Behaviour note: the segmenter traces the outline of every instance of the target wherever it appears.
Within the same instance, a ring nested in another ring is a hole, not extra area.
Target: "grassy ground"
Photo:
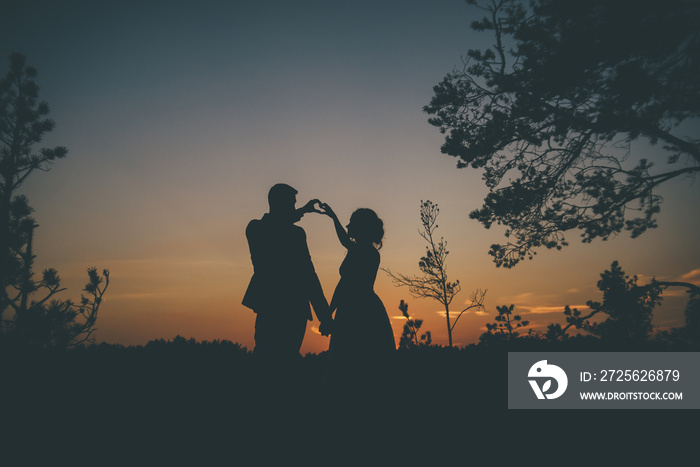
[[[105,465],[119,459],[139,465],[157,465],[189,459],[188,465],[252,465],[255,460],[276,459],[315,461],[325,465],[347,465],[343,461],[375,459],[379,464],[398,465],[401,458],[413,464],[424,457],[427,465],[466,465],[477,456],[496,458],[503,455],[528,456],[545,446],[580,457],[591,456],[600,449],[621,448],[641,443],[652,455],[658,449],[679,453],[692,433],[680,427],[697,425],[697,411],[507,411],[507,348],[470,347],[463,349],[432,348],[398,353],[390,364],[337,381],[330,379],[327,355],[309,355],[282,370],[258,366],[250,353],[231,343],[199,343],[184,341],[152,343],[144,347],[101,346],[62,353],[38,352],[5,352],[2,383],[2,452],[26,460],[48,455],[55,460],[91,460],[87,465]],[[576,348],[543,348],[539,345],[518,350],[581,350]]]

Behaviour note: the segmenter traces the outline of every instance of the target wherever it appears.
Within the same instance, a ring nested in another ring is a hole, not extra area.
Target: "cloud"
[[[525,309],[528,313],[537,314],[563,313],[565,307],[564,305],[550,306],[545,306],[539,305],[531,306],[519,305],[518,308]],[[588,308],[588,305],[570,305],[570,309],[578,308],[579,310]]]
[[[688,288],[684,287],[668,287],[670,288],[665,288],[663,292],[663,297],[687,297],[689,292]]]
[[[549,301],[550,302],[559,298],[559,295],[549,294],[543,295],[532,292],[525,292],[512,296],[501,296],[495,301],[499,304],[514,304],[517,306],[528,303]]]
[[[700,267],[699,269],[695,269],[683,275],[679,278],[683,281],[690,282],[696,281],[694,282],[700,282]]]
[[[480,316],[488,315],[488,312],[480,310],[476,310],[478,311],[465,311],[465,314],[470,314],[468,313],[474,314]],[[459,316],[461,312],[459,311],[450,311],[450,317],[451,319],[455,319]],[[435,313],[442,317],[446,317],[446,313],[445,309],[440,311],[436,311]]]
[[[513,297],[511,301],[514,303],[518,303],[521,302],[526,301],[531,298],[535,295],[533,292],[526,292],[517,295]]]
[[[637,280],[637,284],[639,285],[643,285],[651,283],[651,282],[657,277],[644,274],[636,274]]]
[[[505,304],[510,303],[515,305],[516,313],[541,314],[556,314],[563,313],[566,305],[568,305],[572,308],[584,309],[588,309],[587,305],[583,304],[569,304],[568,299],[564,297],[564,294],[537,294],[533,292],[526,292],[510,297],[501,297],[497,303]],[[566,291],[567,293],[572,294],[580,293],[585,289],[577,288],[573,288]],[[580,297],[575,300],[580,300]]]

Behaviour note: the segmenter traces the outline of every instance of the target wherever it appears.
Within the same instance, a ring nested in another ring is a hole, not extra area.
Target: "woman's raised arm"
[[[340,222],[337,216],[330,206],[326,203],[321,203],[320,205],[325,214],[333,220],[335,228],[338,238],[340,242],[345,248],[349,248],[352,243],[345,229]]]

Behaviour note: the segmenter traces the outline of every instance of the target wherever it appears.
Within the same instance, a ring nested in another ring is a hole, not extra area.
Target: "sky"
[[[482,13],[461,0],[290,1],[121,1],[117,2],[4,0],[0,7],[0,57],[5,71],[10,52],[21,52],[38,72],[41,98],[49,103],[56,128],[42,141],[43,146],[65,145],[70,153],[47,173],[36,173],[23,185],[39,225],[35,238],[36,270],[55,267],[67,288],[61,297],[78,299],[90,266],[110,269],[110,284],[97,320],[96,340],[132,346],[178,335],[199,340],[228,339],[252,349],[255,313],[239,304],[253,270],[244,233],[247,223],[267,212],[267,190],[280,181],[296,187],[300,204],[315,197],[330,204],[344,223],[357,207],[373,208],[386,224],[381,266],[405,274],[415,273],[426,244],[419,235],[421,200],[431,200],[440,207],[438,234],[448,242],[448,275],[463,285],[453,305],[460,306],[476,288],[486,289],[486,313],[465,313],[454,330],[455,345],[474,343],[496,315],[496,306],[516,304],[516,311],[540,330],[550,323],[564,323],[564,305],[584,307],[587,300],[601,300],[595,284],[614,259],[642,284],[655,278],[700,283],[700,225],[699,184],[687,179],[660,190],[665,199],[657,228],[634,240],[624,233],[608,241],[582,245],[576,232],[566,235],[572,245],[559,252],[546,251],[512,269],[497,269],[487,253],[491,243],[503,242],[502,229],[486,229],[468,217],[487,193],[478,171],[456,168],[456,161],[440,153],[442,137],[421,109],[432,97],[432,87],[461,62],[468,49],[490,46],[491,38],[468,28]],[[397,304],[406,299],[410,315],[424,320],[423,330],[430,330],[435,344],[448,344],[444,313],[436,302],[412,297],[380,271],[374,288],[386,306],[398,342],[404,322]],[[298,224],[305,229],[315,267],[327,296],[331,297],[344,254],[328,217],[309,214]],[[656,310],[653,324],[661,329],[683,324],[684,291],[668,289],[664,305]],[[316,321],[310,323],[301,353],[326,351],[329,339],[318,334]],[[635,145],[633,154],[664,161],[657,148]]]

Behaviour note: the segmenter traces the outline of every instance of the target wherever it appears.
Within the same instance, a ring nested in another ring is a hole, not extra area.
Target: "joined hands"
[[[298,209],[298,212],[302,214],[311,213],[316,213],[326,215],[333,218],[334,213],[331,207],[326,203],[322,202],[318,199],[312,199],[305,204],[302,208]]]
[[[320,332],[322,336],[329,336],[333,331],[333,321],[331,318],[320,323],[319,328],[319,332]]]
[[[326,214],[322,209],[323,203],[318,199],[312,199],[306,203],[303,207],[297,210],[303,214],[313,212],[321,214]]]

